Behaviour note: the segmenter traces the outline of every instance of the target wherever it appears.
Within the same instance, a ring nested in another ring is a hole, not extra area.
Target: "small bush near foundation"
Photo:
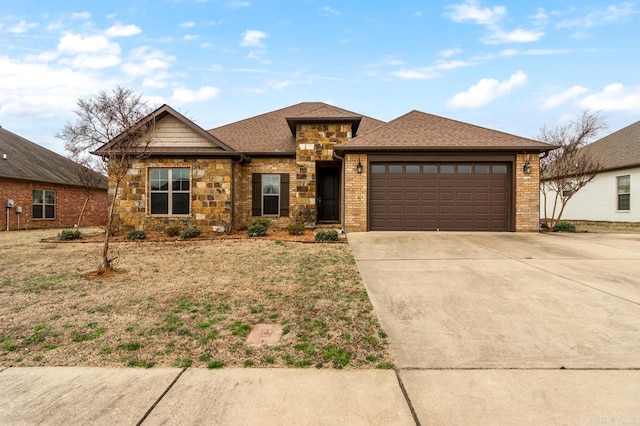
[[[165,234],[168,236],[172,237],[176,237],[180,235],[181,233],[181,228],[178,226],[170,226],[172,227],[167,227],[165,230]]]
[[[315,241],[317,242],[332,241],[338,241],[339,238],[338,233],[336,230],[320,230],[316,232],[315,237]]]
[[[65,241],[80,239],[81,235],[80,231],[76,230],[63,230],[58,236],[59,239]]]
[[[144,230],[132,230],[127,233],[126,239],[129,240],[142,240],[146,239],[146,234]]]
[[[192,228],[188,228],[182,231],[180,235],[182,239],[189,239],[197,237],[201,235],[201,231],[199,228],[193,227]]]
[[[267,230],[271,222],[268,218],[253,218],[249,223],[247,230],[247,234],[251,237],[261,237],[267,235]]]
[[[567,222],[558,222],[558,223],[554,225],[553,230],[555,232],[576,232],[576,228],[574,224]]]
[[[291,235],[300,235],[304,234],[305,230],[305,227],[303,222],[292,222],[286,228],[290,236]]]

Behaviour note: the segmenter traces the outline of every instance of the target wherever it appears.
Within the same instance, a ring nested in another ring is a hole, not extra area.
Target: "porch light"
[[[356,168],[358,174],[361,174],[363,170],[363,166],[360,161],[360,158],[358,164]]]
[[[525,163],[523,167],[523,170],[524,174],[531,174],[532,170],[532,167],[530,163],[530,162],[528,155]]]

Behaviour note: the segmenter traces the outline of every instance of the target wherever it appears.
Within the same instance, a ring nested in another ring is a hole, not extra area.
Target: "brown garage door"
[[[506,163],[372,163],[370,167],[369,192],[370,230],[429,230],[452,231],[508,231],[510,164]]]

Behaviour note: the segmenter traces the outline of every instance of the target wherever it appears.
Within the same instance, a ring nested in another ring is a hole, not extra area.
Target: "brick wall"
[[[516,232],[535,232],[539,231],[539,204],[540,200],[539,179],[539,158],[538,154],[516,154],[515,171],[516,190],[515,215],[515,228]],[[525,174],[523,168],[528,159],[532,169],[530,174]]]
[[[346,154],[344,163],[345,171],[345,202],[344,229],[348,232],[360,232],[367,231],[367,179],[368,171],[366,154]],[[357,166],[359,162],[363,167],[363,173],[357,174]]]
[[[134,229],[156,232],[163,232],[167,226],[198,227],[204,231],[220,230],[220,227],[231,223],[231,173],[232,163],[230,159],[182,159],[150,158],[134,164],[121,183],[114,209],[114,215],[120,231],[124,232]],[[149,204],[148,182],[149,176],[149,168],[189,168],[191,179],[191,214],[187,216],[178,215],[174,216],[151,216],[147,208]],[[113,196],[113,178],[111,180],[109,193]]]
[[[292,208],[295,202],[296,192],[296,170],[297,172],[296,160],[292,157],[271,157],[265,158],[253,157],[250,163],[236,166],[236,191],[235,189],[236,203],[235,213],[236,219],[236,228],[240,229],[246,227],[252,218],[252,173],[272,173],[277,174],[288,173],[290,177],[290,189],[289,193],[290,205],[290,216],[286,217],[270,217],[273,226],[280,227],[285,227],[294,219],[294,209]]]
[[[86,197],[81,187],[23,181],[0,179],[0,222],[2,231],[6,229],[6,211],[4,207],[7,199],[13,199],[16,206],[21,206],[23,212],[20,216],[20,229],[55,228],[70,228],[76,225]],[[80,226],[102,226],[106,223],[107,215],[107,193],[105,189],[95,193],[91,200],[87,204]],[[33,190],[52,190],[56,191],[55,219],[32,219],[32,194]],[[18,216],[15,209],[11,209],[9,217],[10,229],[18,229]]]

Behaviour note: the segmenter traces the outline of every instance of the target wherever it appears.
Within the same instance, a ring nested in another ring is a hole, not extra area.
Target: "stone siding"
[[[232,161],[228,159],[178,159],[150,158],[134,164],[121,183],[114,210],[115,222],[122,232],[134,229],[156,232],[163,232],[167,226],[197,227],[204,231],[220,231],[220,227],[231,224],[231,175]],[[191,199],[190,214],[170,216],[150,215],[148,208],[150,200],[149,189],[149,168],[189,168],[191,179],[190,191]],[[110,196],[113,196],[114,183],[111,176],[110,189]]]
[[[82,187],[6,179],[0,179],[0,200],[2,207],[0,222],[1,230],[7,230],[5,203],[7,199],[13,199],[16,206],[22,206],[22,212],[19,216],[19,229],[60,228],[71,228],[78,224],[78,218],[85,202],[86,196]],[[96,192],[87,204],[79,227],[94,226],[105,226],[107,218],[107,190],[103,189]],[[54,190],[56,194],[55,219],[33,219],[32,210],[33,190]],[[18,217],[15,208],[9,211],[9,230],[18,229]]]
[[[539,204],[540,200],[539,177],[539,158],[538,154],[517,154],[515,164],[515,183],[516,187],[515,196],[515,232],[535,232],[539,231]],[[528,160],[532,170],[530,174],[525,174],[523,168]]]
[[[344,163],[345,171],[345,202],[344,229],[348,232],[362,232],[367,231],[367,179],[368,173],[367,158],[367,154],[346,154]],[[357,173],[357,166],[359,162],[363,167],[363,171],[361,174]]]

